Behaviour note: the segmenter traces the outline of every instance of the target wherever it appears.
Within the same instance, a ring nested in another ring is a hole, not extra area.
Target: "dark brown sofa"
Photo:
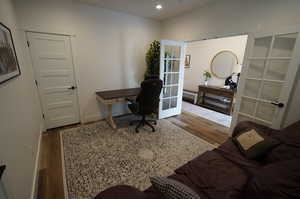
[[[174,174],[168,177],[179,181],[188,186],[198,193],[202,199],[261,199],[266,198],[270,199],[285,198],[300,198],[300,121],[280,131],[274,130],[264,126],[247,121],[239,123],[234,130],[233,136],[254,128],[258,131],[262,131],[268,134],[268,135],[281,141],[280,145],[273,149],[258,161],[246,159],[234,144],[230,137],[226,142],[216,149],[206,152],[174,171]],[[152,187],[143,192],[133,187],[124,185],[120,185],[108,189],[97,195],[94,199],[163,199],[163,196]]]

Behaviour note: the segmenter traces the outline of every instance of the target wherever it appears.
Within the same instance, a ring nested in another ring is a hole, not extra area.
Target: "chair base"
[[[155,120],[146,120],[146,116],[142,116],[142,119],[140,120],[136,120],[130,121],[130,125],[132,125],[136,123],[138,123],[135,129],[136,133],[140,132],[139,131],[139,128],[142,126],[148,125],[147,126],[151,127],[153,133],[154,131],[155,133],[155,129],[154,126],[152,126],[157,124],[157,121]],[[150,123],[153,123],[153,125],[152,124]]]

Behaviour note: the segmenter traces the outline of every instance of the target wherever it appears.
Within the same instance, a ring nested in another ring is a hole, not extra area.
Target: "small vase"
[[[207,86],[208,86],[208,81],[206,81],[208,80],[204,81],[204,85]]]

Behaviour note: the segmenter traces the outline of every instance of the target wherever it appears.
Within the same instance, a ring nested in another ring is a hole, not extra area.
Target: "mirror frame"
[[[222,53],[226,52],[232,54],[236,59],[236,64],[240,63],[239,62],[237,55],[233,52],[229,50],[223,50],[221,51],[216,54],[215,54],[210,63],[210,70],[212,74],[216,77],[220,79],[225,79],[229,77],[230,76],[226,77],[221,77],[216,74],[213,70],[212,68],[212,64],[216,57]]]

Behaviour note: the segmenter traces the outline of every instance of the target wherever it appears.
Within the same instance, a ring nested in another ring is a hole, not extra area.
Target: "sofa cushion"
[[[259,170],[249,181],[245,189],[244,199],[266,199],[264,198],[273,199],[279,199],[277,198],[283,199],[300,198],[300,162],[299,158],[294,160],[290,160],[279,162],[272,164],[270,164]]]
[[[201,198],[206,199],[211,198],[234,199],[241,198],[241,194],[247,181],[248,177],[246,170],[239,165],[234,162],[229,160],[218,152],[216,151],[209,151],[199,156],[176,170],[175,169],[176,176],[185,176],[196,187],[195,191],[199,194]],[[242,164],[245,168],[252,167],[253,170],[257,170],[259,167],[251,163],[252,161],[244,158],[237,148],[236,152],[239,154],[231,153],[227,155],[235,156],[232,160],[236,160]],[[235,145],[232,143],[228,143],[226,144]],[[245,159],[245,161],[241,160]],[[232,147],[236,148],[235,146]]]
[[[289,126],[282,130],[280,134],[279,133],[279,138],[283,143],[297,147],[300,147],[300,121],[297,122]]]
[[[300,159],[300,147],[294,146],[283,143],[273,149],[264,156],[264,162],[267,164],[269,164],[287,160],[298,159]]]
[[[238,146],[242,153],[249,159],[256,159],[260,157],[265,154],[280,143],[279,141],[268,136],[260,132],[253,129],[250,130],[239,135],[233,138],[234,143]]]
[[[158,191],[163,194],[165,199],[200,199],[199,195],[197,193],[187,186],[175,180],[169,178],[163,177],[151,177],[150,180],[154,188]]]
[[[282,130],[279,134],[273,136],[273,137],[276,136],[276,139],[280,139],[281,143],[280,145],[274,148],[268,153],[266,155],[264,158],[265,163],[269,164],[272,163],[280,161],[295,159],[300,159],[300,122],[296,122]]]
[[[153,199],[149,197],[146,194],[135,188],[131,186],[125,185],[119,185],[107,189],[98,194],[94,199]]]

